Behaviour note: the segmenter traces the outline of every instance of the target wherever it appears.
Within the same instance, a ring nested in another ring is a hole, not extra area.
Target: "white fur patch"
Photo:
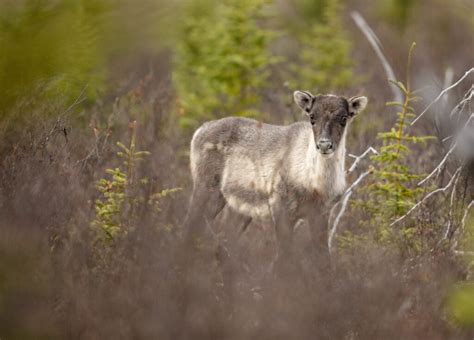
[[[271,204],[270,199],[273,193],[281,181],[281,177],[273,159],[269,156],[254,160],[245,154],[245,150],[241,149],[235,150],[232,155],[226,161],[221,184],[221,190],[229,205],[236,210],[244,214],[257,218],[265,218],[269,216],[270,212],[269,205]],[[234,192],[236,190],[241,190],[249,194],[254,193],[255,197],[250,197],[248,202],[243,201],[241,198],[237,198]]]
[[[241,200],[235,196],[230,195],[226,195],[225,197],[228,204],[231,208],[240,213],[247,216],[250,216],[255,219],[263,219],[267,218],[270,214],[269,204],[252,204],[248,202]]]

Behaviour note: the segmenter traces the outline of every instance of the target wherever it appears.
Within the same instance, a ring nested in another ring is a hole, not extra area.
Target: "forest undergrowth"
[[[399,339],[471,339],[474,335],[474,230],[473,77],[472,58],[462,38],[471,27],[460,5],[446,6],[433,0],[446,16],[427,11],[424,4],[383,0],[371,10],[363,1],[283,1],[277,4],[269,0],[164,2],[144,2],[143,7],[125,6],[117,11],[108,1],[88,0],[85,5],[13,6],[17,21],[1,15],[0,41],[11,54],[1,60],[0,84],[11,84],[0,102],[0,339]],[[352,96],[358,94],[369,96],[369,107],[352,124],[348,138],[346,166],[349,188],[327,213],[331,256],[331,270],[318,270],[326,263],[314,263],[308,223],[299,223],[294,231],[295,256],[285,273],[274,272],[272,264],[277,251],[273,225],[253,221],[243,234],[238,233],[243,217],[226,207],[214,222],[204,227],[208,234],[195,249],[184,248],[184,223],[192,187],[189,165],[189,144],[193,130],[206,120],[232,115],[253,117],[271,124],[285,124],[304,119],[290,99],[295,89]],[[380,18],[382,41],[394,41],[403,36],[403,45],[386,44],[385,48],[358,13],[345,11],[350,6],[367,10],[369,19]],[[42,47],[35,50],[40,59],[14,58],[18,51],[30,51],[34,37]],[[456,68],[456,79],[447,69],[444,82],[432,75],[450,62]],[[73,21],[71,42],[63,33],[61,23]],[[182,263],[191,256],[195,265],[188,278]],[[421,32],[417,49],[407,48],[414,32]],[[436,31],[442,19],[451,35]],[[417,21],[410,18],[418,11],[428,14]],[[44,28],[35,36],[27,33],[39,25]],[[388,70],[404,76],[388,80]],[[396,62],[385,66],[384,53]],[[143,27],[129,29],[133,22],[143,22]],[[178,13],[180,20],[170,20],[170,13]],[[49,60],[48,68],[41,68],[42,60]],[[24,71],[17,80],[14,69]],[[65,45],[69,53],[60,53]],[[113,39],[121,34],[123,41]]]

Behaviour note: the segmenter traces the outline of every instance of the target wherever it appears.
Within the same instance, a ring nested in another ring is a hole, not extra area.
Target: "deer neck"
[[[313,170],[313,183],[318,194],[327,199],[331,200],[340,195],[344,192],[346,186],[345,169],[346,137],[346,132],[344,132],[339,145],[333,155],[329,157],[323,155],[316,151],[316,148],[313,137],[313,143],[312,147],[314,151],[311,162]]]

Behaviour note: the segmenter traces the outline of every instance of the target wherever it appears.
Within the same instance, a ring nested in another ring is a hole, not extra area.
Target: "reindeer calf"
[[[287,126],[276,126],[245,118],[230,117],[205,123],[195,132],[191,142],[191,171],[194,184],[190,208],[187,219],[190,235],[198,235],[202,230],[205,218],[212,221],[226,205],[248,218],[243,228],[249,224],[252,219],[271,220],[275,225],[280,252],[290,251],[292,229],[298,218],[307,218],[311,224],[321,217],[325,203],[332,201],[344,192],[346,185],[344,164],[346,149],[346,136],[347,128],[353,117],[367,106],[367,97],[359,96],[348,99],[332,95],[313,95],[305,91],[296,91],[294,95],[295,103],[307,114],[308,121],[295,123]],[[311,227],[313,240],[320,251],[327,252],[327,226],[322,227]]]

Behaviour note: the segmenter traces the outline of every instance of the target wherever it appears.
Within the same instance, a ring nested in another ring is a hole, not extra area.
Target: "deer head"
[[[343,97],[332,95],[319,95],[315,96],[306,91],[294,91],[294,99],[296,103],[304,112],[309,119],[312,126],[315,144],[318,152],[323,155],[329,156],[335,152],[339,146],[346,130],[347,126],[358,113],[365,109],[368,101],[365,96],[358,96],[347,99]]]

